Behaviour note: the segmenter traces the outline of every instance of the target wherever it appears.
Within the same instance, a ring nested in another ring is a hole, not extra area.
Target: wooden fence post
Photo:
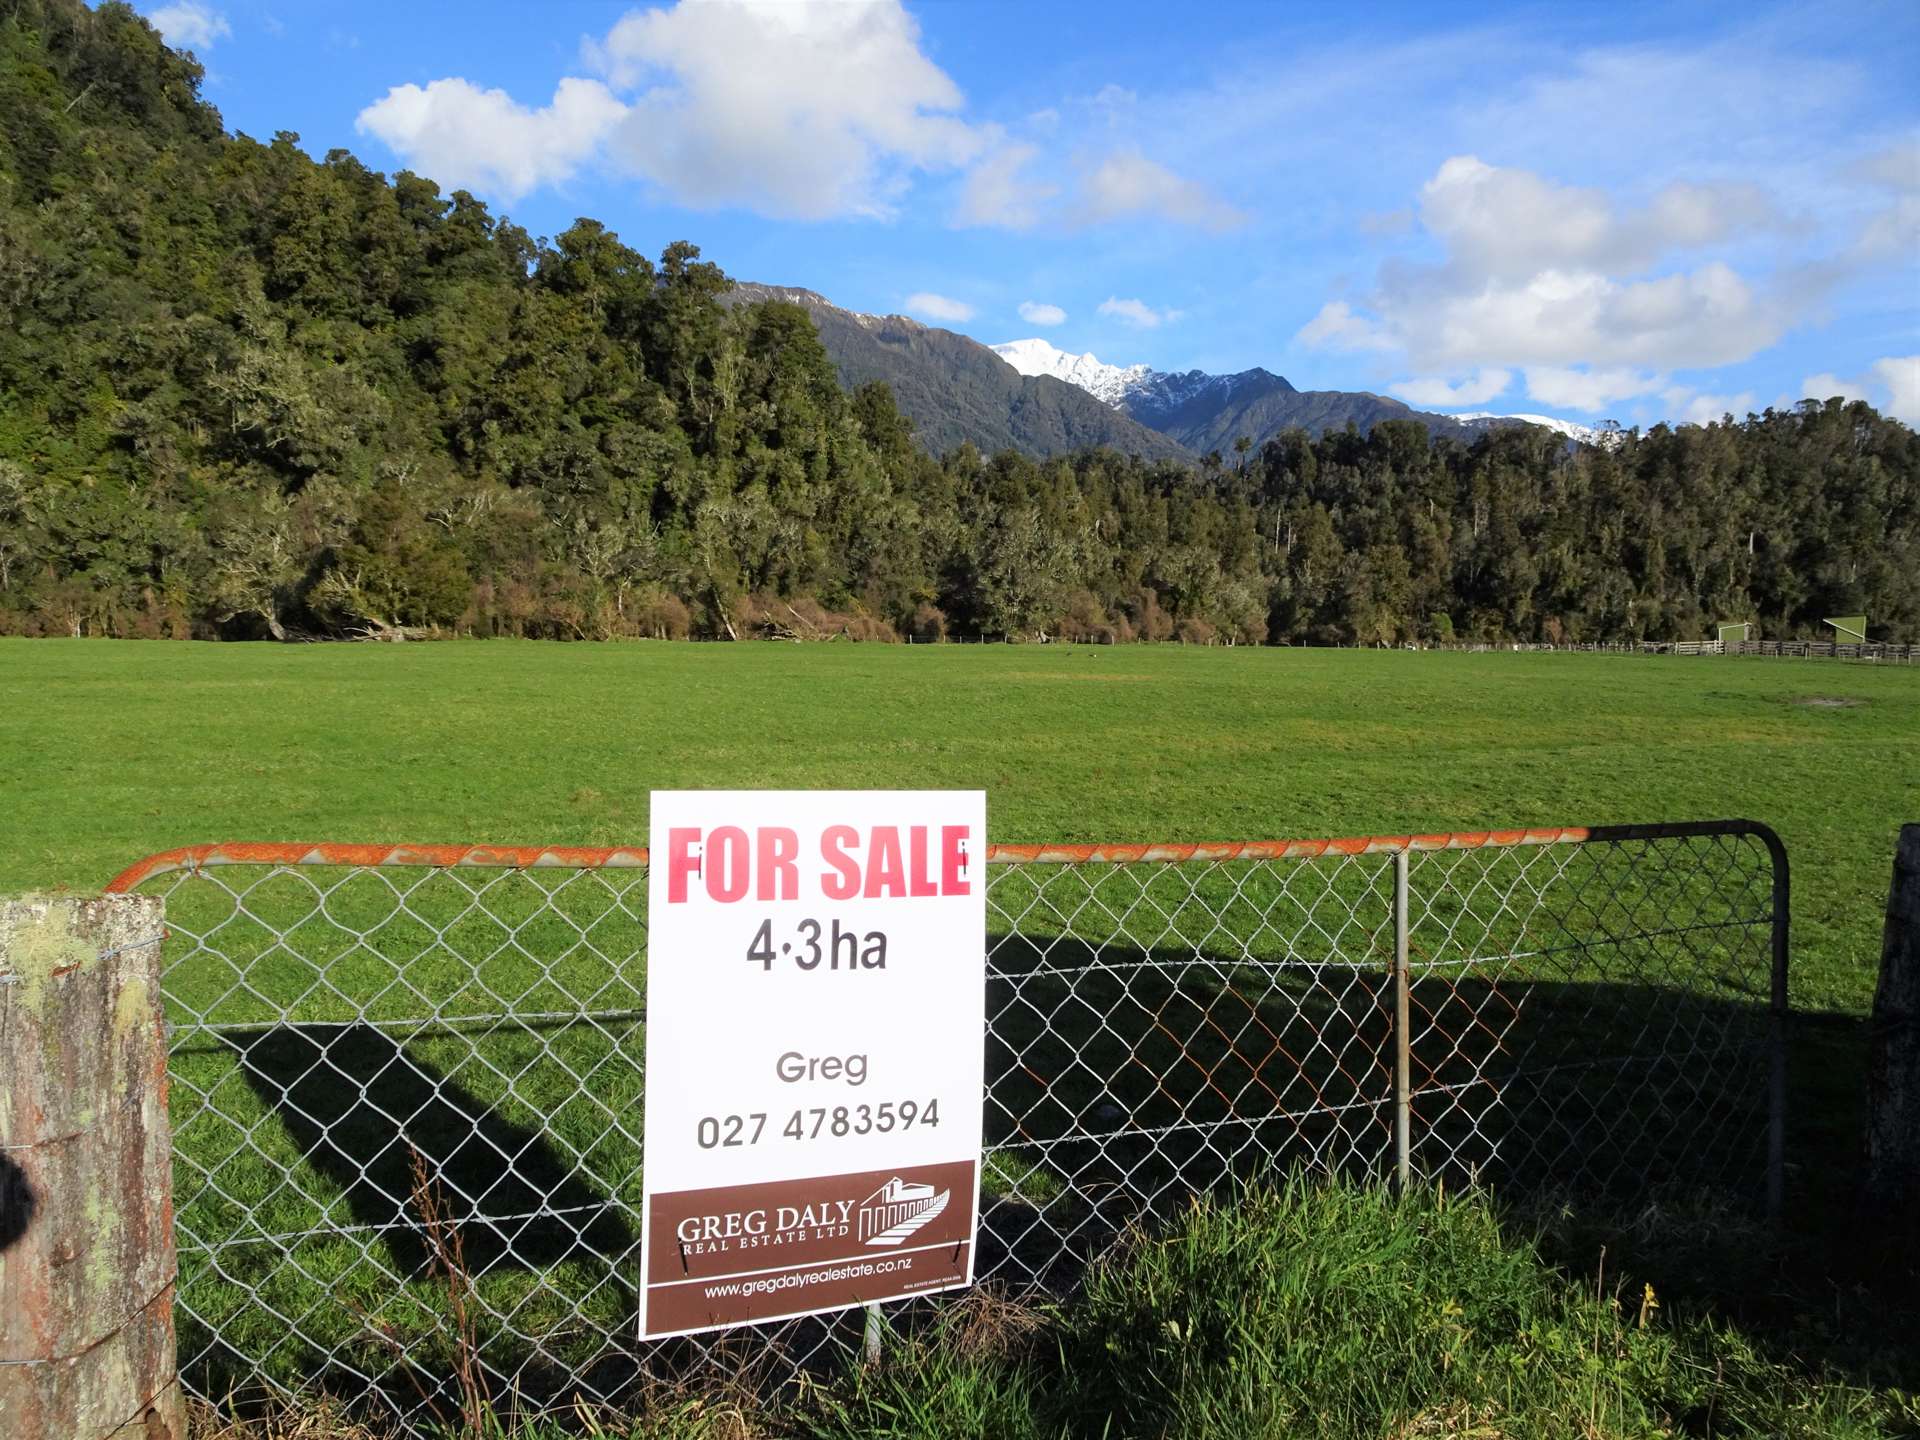
[[[16,1440],[184,1440],[184,1405],[176,1376],[172,1305],[175,1278],[165,1040],[159,985],[163,902],[149,896],[0,900],[0,1434]]]
[[[1865,1193],[1870,1207],[1880,1214],[1903,1217],[1912,1225],[1920,1206],[1920,824],[1905,824],[1900,831],[1887,906],[1880,971],[1869,1028],[1869,1095]]]

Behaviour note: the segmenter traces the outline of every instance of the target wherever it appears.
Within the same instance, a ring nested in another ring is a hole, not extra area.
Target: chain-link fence
[[[1639,1196],[1664,1183],[1722,1186],[1777,1206],[1781,1171],[1787,900],[1786,858],[1772,832],[1748,821],[1211,846],[995,847],[989,853],[986,1131],[978,1273],[1016,1287],[1062,1290],[1130,1224],[1168,1215],[1196,1191],[1293,1168]],[[718,1361],[772,1378],[858,1353],[859,1313],[641,1346],[634,1338],[641,1181],[647,855],[635,850],[224,845],[169,852],[134,865],[112,887],[166,895],[181,1370],[191,1391],[216,1401],[314,1385],[349,1389],[411,1422],[444,1412],[464,1348],[495,1396],[617,1403],[638,1384]],[[421,1211],[435,1201],[464,1253],[464,1335]]]

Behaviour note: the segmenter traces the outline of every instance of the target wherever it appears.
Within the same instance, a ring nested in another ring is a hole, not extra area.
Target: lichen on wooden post
[[[0,899],[0,1189],[0,1434],[16,1440],[171,1440],[184,1436],[184,1407],[176,1376],[172,1308],[175,1281],[165,1040],[159,985],[163,906],[155,897]]]
[[[1880,970],[1869,1028],[1869,1094],[1865,1193],[1870,1208],[1885,1217],[1900,1217],[1907,1226],[1915,1226],[1916,1207],[1920,1207],[1920,824],[1905,824],[1900,831],[1886,911]]]

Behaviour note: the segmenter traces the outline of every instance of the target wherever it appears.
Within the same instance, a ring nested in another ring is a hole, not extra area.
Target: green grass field
[[[985,786],[993,838],[1012,842],[1248,839],[1746,816],[1775,826],[1794,859],[1794,1003],[1804,1011],[1790,1148],[1797,1215],[1832,1219],[1858,1133],[1860,1020],[1871,994],[1888,864],[1899,821],[1920,815],[1920,671],[1804,661],[1151,648],[446,644],[303,648],[0,641],[0,888],[93,888],[150,851],[212,839],[643,844],[651,788]],[[249,1025],[295,1009],[305,1028],[217,1038],[176,1058],[175,1125],[195,1173],[182,1183],[181,1223],[215,1264],[187,1284],[188,1307],[290,1377],[328,1350],[368,1367],[368,1318],[442,1362],[429,1285],[395,1282],[421,1261],[405,1228],[369,1229],[408,1187],[391,1113],[460,1187],[487,1190],[499,1153],[521,1153],[515,1177],[486,1195],[491,1217],[547,1205],[637,1207],[640,1026],[628,1020],[510,1035],[408,1030],[421,1016],[563,1009],[584,993],[603,1011],[637,1007],[639,975],[568,945],[562,910],[615,957],[637,950],[637,929],[598,882],[549,901],[550,880],[497,878],[484,914],[465,906],[467,881],[412,871],[406,911],[370,876],[329,895],[322,925],[304,880],[272,880],[248,902],[282,931],[230,922],[219,946],[250,966],[244,991],[224,960],[180,965],[169,981],[176,1014]],[[487,1224],[469,1236],[480,1268],[486,1304],[524,1334],[557,1335],[577,1320],[617,1333],[630,1300],[608,1277],[632,1236],[534,1236]],[[1096,998],[1081,1043],[1113,1047],[1112,1017],[1134,1002],[1196,1022],[1222,1000],[1204,976]],[[1067,1177],[1056,1155],[1009,1145],[991,1157],[987,1189],[1051,1205]],[[1250,1014],[1281,1038],[1333,999],[1308,987],[1211,1012],[1237,1030]],[[1120,1047],[1111,1088],[1146,1123],[1164,1056],[1130,1070]],[[186,931],[220,919],[225,896],[202,883],[173,891],[169,914]],[[537,972],[501,942],[543,930],[565,962]],[[1375,903],[1378,878],[1356,871],[1341,878],[1342,904]],[[1559,975],[1583,1015],[1599,974]],[[1062,1050],[1058,1084],[1031,1103],[1053,1104],[1079,1073]],[[258,1234],[306,1236],[288,1266]],[[421,920],[461,915],[441,946]],[[340,1090],[339,1073],[368,1086],[375,1108]],[[1552,1009],[1536,998],[1529,1022],[1553,1036]],[[1182,879],[1148,881],[1176,909]],[[1197,1058],[1210,1071],[1233,1055],[1226,1045]],[[1040,914],[1021,935],[1057,933]],[[1233,1104],[1270,1103],[1249,1088]]]
[[[1794,860],[1796,1004],[1858,1015],[1870,1001],[1887,874],[1899,822],[1920,816],[1920,670],[1817,661],[1153,647],[964,647],[465,644],[283,647],[0,640],[0,888],[97,888],[139,855],[190,842],[245,839],[644,844],[649,790],[676,787],[984,786],[996,841],[1212,840],[1746,816],[1775,826]]]

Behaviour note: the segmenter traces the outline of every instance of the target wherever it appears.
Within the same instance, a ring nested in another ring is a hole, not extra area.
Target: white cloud
[[[964,101],[958,86],[920,50],[918,26],[896,0],[859,4],[786,4],[776,0],[682,0],[671,8],[630,11],[587,54],[617,88],[640,92],[611,146],[619,162],[661,186],[675,202],[699,209],[738,205],[769,216],[813,220],[849,215],[888,216],[911,171],[956,169],[977,157],[990,137],[954,117]]]
[[[998,126],[985,129],[994,144],[967,175],[951,222],[957,226],[992,226],[1025,231],[1043,222],[1089,227],[1143,216],[1219,232],[1242,226],[1247,217],[1200,185],[1131,149],[1118,151],[1078,174],[1071,203],[1050,204],[1060,193],[1060,186],[1029,173],[1042,156],[1039,146],[1021,141],[1004,141]],[[1105,91],[1090,103],[1096,111],[1120,104]]]
[[[1505,391],[1511,382],[1511,373],[1503,369],[1483,369],[1476,374],[1455,384],[1438,377],[1418,378],[1389,386],[1390,392],[1414,405],[1430,408],[1443,407],[1473,406],[1486,403]]]
[[[1376,322],[1354,312],[1348,301],[1328,301],[1298,333],[1295,338],[1312,347],[1354,352],[1389,350],[1395,348],[1395,342]]]
[[[1117,319],[1135,328],[1150,329],[1179,320],[1185,312],[1172,309],[1157,310],[1136,298],[1110,297],[1096,307],[1098,314]]]
[[[1527,171],[1491,166],[1472,156],[1456,156],[1444,162],[1422,191],[1419,212],[1426,229],[1446,243],[1454,265],[1468,275],[1518,283],[1544,273],[1644,271],[1672,251],[1702,246],[1772,221],[1771,209],[1761,192],[1750,186],[1670,184],[1642,209],[1618,212],[1601,190],[1564,186]]]
[[[1920,426],[1920,354],[1901,357],[1889,357],[1876,361],[1872,368],[1875,377],[1888,393],[1887,412],[1911,425]]]
[[[1799,394],[1801,398],[1823,401],[1837,397],[1849,402],[1868,399],[1865,388],[1858,381],[1844,380],[1831,373],[1822,373],[1805,378],[1801,383]]]
[[[563,78],[550,105],[534,111],[517,103],[502,89],[483,90],[462,79],[447,77],[422,87],[411,84],[394,87],[385,97],[359,112],[355,129],[378,137],[412,168],[450,188],[469,188],[513,200],[539,185],[565,181],[592,155],[602,140],[627,112],[625,108],[599,81]]]
[[[1528,368],[1525,373],[1528,396],[1550,406],[1597,412],[1620,401],[1652,393],[1666,384],[1664,376],[1643,373],[1627,368],[1596,370],[1581,368],[1540,366]]]
[[[1662,398],[1675,413],[1678,423],[1706,426],[1717,422],[1730,415],[1738,422],[1752,411],[1756,399],[1752,391],[1744,391],[1733,395],[1696,393],[1687,387],[1672,387],[1662,392]]]
[[[1039,153],[1035,145],[1024,143],[1007,143],[991,151],[968,173],[952,222],[958,226],[997,226],[1017,230],[1028,230],[1040,221],[1042,205],[1058,193],[1056,186],[1024,177],[1022,172]]]
[[[200,0],[178,0],[150,12],[147,17],[170,47],[198,51],[209,49],[218,39],[231,37],[231,27],[224,15]]]
[[[560,92],[586,84],[618,111],[611,121],[556,135],[550,107],[536,111],[506,94],[454,76],[421,90],[404,84],[361,113],[361,129],[390,143],[403,160],[447,183],[487,183],[511,198],[596,162],[650,182],[669,203],[698,210],[736,207],[781,220],[892,219],[918,176],[960,173],[949,221],[955,226],[1029,230],[1043,224],[1087,226],[1148,216],[1219,232],[1239,227],[1248,217],[1201,185],[1148,158],[1123,138],[1140,129],[1129,119],[1139,97],[1115,86],[1065,103],[1107,132],[1108,154],[1088,156],[1077,175],[1062,174],[1066,161],[1050,154],[1062,111],[1040,108],[1013,125],[968,122],[960,86],[922,48],[920,26],[899,0],[672,0],[626,11],[603,36],[581,41],[581,61],[599,80],[564,79]]]
[[[1135,150],[1115,152],[1081,177],[1074,217],[1082,224],[1096,224],[1142,214],[1216,231],[1232,229],[1246,222],[1245,214],[1213,196],[1204,186],[1181,177]]]
[[[1670,184],[1638,209],[1622,209],[1597,190],[1563,186],[1525,170],[1496,168],[1468,155],[1445,161],[1421,191],[1420,222],[1445,251],[1439,264],[1383,263],[1367,315],[1340,301],[1324,308],[1296,338],[1328,348],[1400,350],[1418,370],[1444,373],[1519,365],[1547,372],[1574,366],[1654,370],[1712,366],[1744,360],[1780,337],[1806,297],[1789,302],[1759,289],[1720,258],[1688,268],[1667,268],[1686,253],[1772,228],[1778,223],[1767,199],[1751,186]]]
[[[695,208],[738,206],[778,218],[813,220],[847,216],[888,217],[914,170],[952,170],[974,161],[1000,134],[956,118],[964,99],[955,83],[920,50],[918,26],[897,0],[850,4],[791,4],[776,0],[679,0],[673,6],[627,12],[601,40],[583,43],[583,55],[606,79],[562,79],[551,106],[536,110],[460,78],[397,87],[361,113],[358,128],[385,141],[408,163],[446,184],[470,184],[513,199],[539,184],[560,182],[601,156],[656,184],[672,202]],[[1002,223],[1021,219],[1031,191],[1017,182],[1021,158],[1003,156]],[[977,204],[996,200],[985,179]]]
[[[903,305],[908,313],[946,322],[961,322],[971,319],[975,313],[975,307],[962,301],[930,292],[918,292],[907,297]]]
[[[1061,307],[1048,303],[1025,301],[1018,306],[1018,314],[1030,324],[1043,327],[1057,326],[1065,322],[1067,314]]]

